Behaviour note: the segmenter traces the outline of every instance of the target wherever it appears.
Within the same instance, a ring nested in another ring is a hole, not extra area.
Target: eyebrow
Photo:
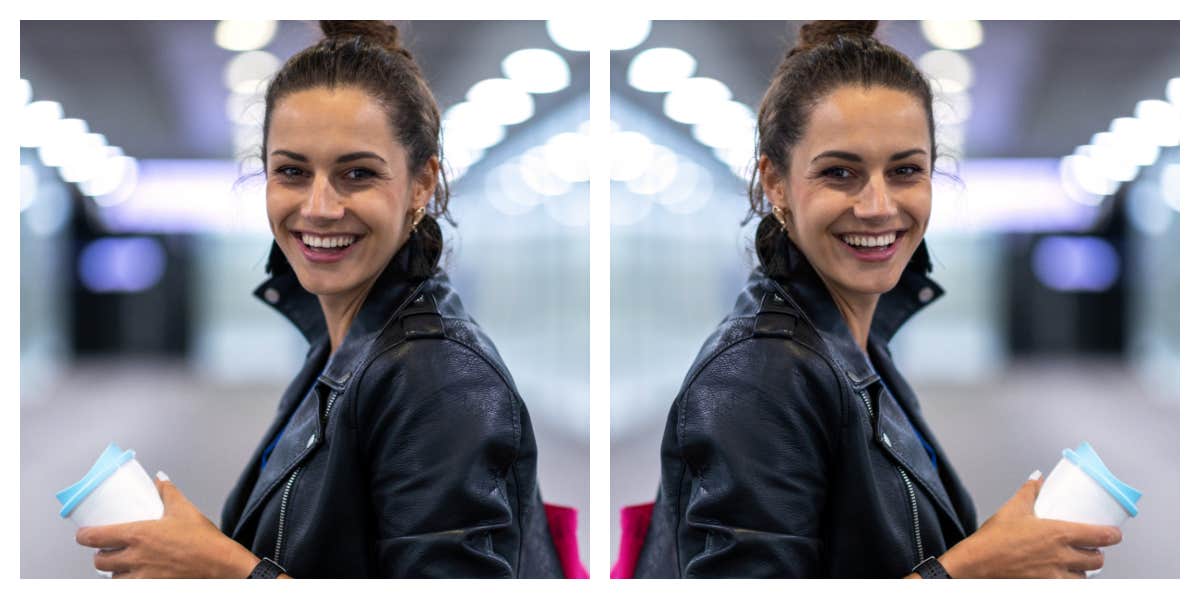
[[[849,161],[862,163],[864,160],[860,155],[845,151],[837,150],[830,150],[817,155],[811,162],[815,162],[823,158],[836,158]],[[888,161],[900,160],[916,154],[926,154],[925,150],[918,148],[914,148],[903,151],[893,154]]]
[[[346,154],[339,156],[335,162],[339,164],[360,159],[374,159],[386,164],[386,160],[380,156],[372,152],[366,151],[359,151]],[[273,151],[271,155],[282,155],[297,161],[308,163],[308,158],[302,154],[281,149]]]

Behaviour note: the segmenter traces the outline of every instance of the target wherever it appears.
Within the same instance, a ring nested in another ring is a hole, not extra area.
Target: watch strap
[[[951,577],[937,559],[936,557],[930,556],[918,564],[912,571],[916,573],[923,579],[951,579]]]
[[[286,574],[286,570],[276,562],[269,558],[263,557],[247,578],[250,579],[273,579],[277,578],[281,575]]]

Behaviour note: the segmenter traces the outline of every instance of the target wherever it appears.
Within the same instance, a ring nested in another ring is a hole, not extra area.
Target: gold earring
[[[786,230],[786,221],[784,215],[784,211],[778,206],[773,206],[772,211],[775,218],[782,228]]]
[[[425,207],[419,207],[414,212],[414,218],[413,223],[411,227],[411,231],[415,233],[417,229],[419,222],[423,219],[425,212]]]

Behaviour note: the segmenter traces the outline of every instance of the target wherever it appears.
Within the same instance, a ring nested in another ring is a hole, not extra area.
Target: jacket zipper
[[[910,479],[903,469],[897,466],[894,466],[897,471],[900,475],[904,483],[908,496],[912,519],[914,540],[919,562],[925,560],[923,545],[920,530],[919,514],[914,487]],[[860,390],[859,394],[863,400],[871,420],[873,421],[875,417],[874,412],[870,404],[869,397],[865,390]]]
[[[299,466],[293,473],[285,485],[281,499],[277,536],[274,554],[274,561],[279,564],[284,538],[284,529],[286,515],[290,493],[295,481],[303,468],[303,466]],[[335,400],[337,396],[337,391],[332,391],[327,405],[323,415],[323,422],[327,422]]]

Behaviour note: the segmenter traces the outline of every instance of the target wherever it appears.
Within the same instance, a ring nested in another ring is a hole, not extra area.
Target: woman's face
[[[931,209],[931,143],[924,107],[909,93],[883,87],[843,86],[832,92],[813,108],[806,135],[791,148],[790,166],[784,178],[764,156],[760,162],[764,191],[773,206],[783,209],[790,239],[801,250],[834,295],[846,300],[877,296],[893,288],[925,233]]]
[[[318,88],[292,93],[279,100],[272,115],[267,142],[267,209],[273,235],[305,289],[321,297],[354,297],[366,292],[410,234],[415,210],[425,206],[436,185],[436,159],[430,159],[415,177],[409,175],[406,149],[397,142],[383,107],[358,87]]]

